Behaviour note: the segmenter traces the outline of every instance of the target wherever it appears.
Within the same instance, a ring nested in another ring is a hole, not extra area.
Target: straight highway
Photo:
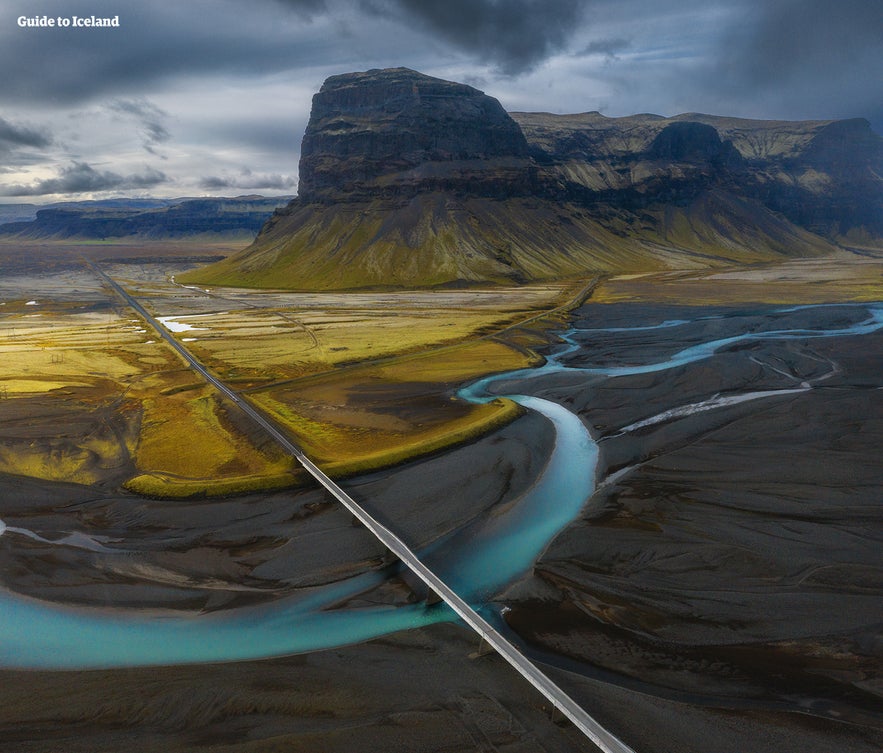
[[[493,648],[604,753],[636,753],[631,748],[602,726],[465,601],[428,568],[420,560],[400,538],[374,518],[306,456],[302,451],[278,426],[243,397],[215,376],[200,362],[156,319],[127,291],[96,265],[86,262],[96,274],[130,307],[134,310],[197,372],[227,398],[234,402],[256,423],[268,433],[288,452],[336,499],[370,531],[489,645]]]

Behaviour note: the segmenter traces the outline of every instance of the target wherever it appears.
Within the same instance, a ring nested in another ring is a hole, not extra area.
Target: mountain
[[[597,198],[632,206],[644,204],[649,200],[685,200],[712,186],[752,200],[808,230],[835,241],[848,241],[851,237],[883,240],[883,140],[874,133],[866,120],[820,121],[759,121],[691,113],[665,119],[651,114],[609,119],[597,112],[577,115],[552,115],[544,113],[512,113],[531,144],[533,158],[547,166],[569,193],[588,199]]]
[[[530,166],[529,146],[520,128],[496,100],[471,87],[425,76],[406,69],[339,75],[329,78],[313,99],[311,117],[302,142],[300,166],[299,198],[306,202],[327,202],[367,200],[383,197],[400,199],[435,190],[501,197],[509,197],[515,184],[523,183]]]
[[[611,119],[599,114],[506,113],[498,101],[471,87],[399,68],[332,76],[316,94],[301,148],[299,196],[272,215],[248,249],[188,275],[187,280],[200,283],[316,289],[519,282],[589,274],[596,271],[645,271],[773,261],[781,258],[830,254],[842,243],[883,248],[883,142],[864,120],[788,122],[758,121],[694,114],[665,118],[651,114]]]
[[[184,199],[165,199],[149,198],[143,199],[121,198],[71,202],[58,202],[40,205],[27,203],[13,204],[0,204],[0,233],[4,232],[2,228],[4,224],[31,222],[35,220],[38,212],[46,209],[61,208],[73,209],[78,208],[86,209],[109,208],[154,208],[182,202]]]
[[[103,239],[114,238],[167,239],[209,234],[215,236],[252,237],[258,232],[274,210],[291,197],[242,196],[234,198],[154,199],[116,199],[93,202],[72,202],[56,204],[34,210],[34,218],[0,224],[0,237],[8,236],[21,240]]]

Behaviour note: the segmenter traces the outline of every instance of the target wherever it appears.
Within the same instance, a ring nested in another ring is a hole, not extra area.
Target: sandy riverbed
[[[547,379],[539,389],[541,395],[571,403],[601,440],[600,488],[581,517],[551,544],[529,576],[510,589],[508,622],[532,648],[588,676],[610,679],[687,713],[673,712],[657,722],[666,740],[646,739],[644,751],[874,750],[882,741],[879,620],[883,571],[880,567],[883,474],[877,453],[883,436],[880,374],[883,370],[883,334],[860,337],[757,342],[737,346],[710,359],[667,371],[608,379],[564,373]],[[610,346],[621,360],[641,363],[709,338],[728,335],[728,310],[707,309],[704,314],[723,318],[647,333],[591,333],[591,344],[573,359],[574,364],[593,362]],[[617,320],[658,322],[688,318],[685,308],[623,306],[604,309],[586,308],[575,317],[582,327],[616,326]],[[782,393],[653,422],[645,420],[716,395],[774,391]],[[832,307],[791,313],[807,329],[849,322],[864,314]],[[776,327],[763,313],[749,316],[757,330]],[[699,723],[695,737],[682,726],[689,720]],[[710,748],[701,731],[721,736]]]
[[[579,413],[601,443],[600,489],[582,515],[548,547],[534,569],[500,596],[510,625],[533,655],[552,664],[559,682],[639,753],[810,753],[878,751],[883,745],[879,638],[881,474],[883,335],[745,345],[688,367],[612,380],[564,373],[532,385],[531,392],[560,401]],[[591,751],[572,728],[551,721],[533,691],[497,658],[470,659],[476,640],[456,625],[438,625],[350,647],[261,662],[182,667],[71,672],[0,672],[0,739],[9,751],[404,751]],[[213,501],[156,502],[121,493],[112,485],[87,487],[5,476],[0,479],[0,519],[53,541],[79,530],[116,552],[47,543],[7,530],[0,538],[0,567],[6,587],[46,599],[84,604],[182,610],[217,610],[272,599],[387,564],[384,553],[350,518],[313,489]],[[346,483],[417,547],[518,495],[538,473],[551,441],[548,425],[529,416],[455,451]],[[585,346],[571,364],[624,363],[661,356],[727,333],[729,309],[708,306],[705,322],[646,335],[611,332],[581,336]],[[586,306],[573,317],[578,326],[597,329],[690,318],[689,308],[631,304]],[[732,394],[777,390],[784,393],[648,422],[666,411]],[[358,598],[360,603],[407,601],[410,591],[396,579]],[[815,311],[801,315],[807,328],[847,313]],[[756,327],[772,327],[759,312]]]

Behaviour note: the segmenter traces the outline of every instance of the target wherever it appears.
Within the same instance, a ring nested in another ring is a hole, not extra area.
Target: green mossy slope
[[[610,208],[602,212],[542,199],[523,198],[499,200],[478,197],[455,199],[441,192],[420,195],[400,204],[381,201],[330,205],[293,203],[275,215],[249,247],[225,260],[179,277],[185,283],[309,290],[349,289],[392,286],[418,287],[465,283],[511,283],[581,276],[595,272],[649,271],[771,261],[790,256],[815,256],[834,252],[835,247],[755,203],[720,192],[708,192],[685,206],[659,206],[636,212]]]

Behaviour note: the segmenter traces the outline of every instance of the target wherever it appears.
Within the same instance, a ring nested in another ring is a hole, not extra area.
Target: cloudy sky
[[[120,196],[180,196],[296,193],[299,144],[309,115],[311,96],[329,74],[404,65],[432,75],[468,83],[499,99],[506,109],[575,112],[598,110],[611,117],[649,111],[664,115],[695,111],[760,118],[805,119],[864,117],[883,135],[883,2],[875,0],[183,0],[4,0],[0,17],[0,203],[76,200]],[[47,28],[19,26],[18,17],[119,16],[120,28]]]

